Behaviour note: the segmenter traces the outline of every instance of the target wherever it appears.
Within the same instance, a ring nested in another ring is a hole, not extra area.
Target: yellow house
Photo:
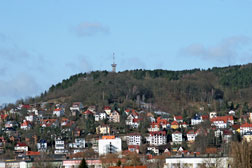
[[[171,124],[171,128],[174,129],[178,129],[179,127],[179,125],[177,121],[173,121]]]
[[[99,134],[110,134],[110,127],[107,125],[98,125],[100,126],[96,127],[96,133]]]
[[[250,132],[247,133],[246,132],[244,136],[243,134],[243,141],[245,141],[249,143],[252,142],[252,133]]]

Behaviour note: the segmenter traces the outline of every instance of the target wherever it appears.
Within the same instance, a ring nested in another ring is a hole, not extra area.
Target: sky
[[[14,102],[18,99],[39,95],[51,86],[77,73],[104,70],[110,71],[114,53],[118,71],[137,69],[155,69],[180,70],[198,68],[205,69],[215,67],[220,67],[239,64],[246,64],[252,62],[252,0],[178,0],[174,1],[168,0],[151,1],[147,0],[108,0],[104,1],[96,0],[89,1],[85,0],[76,0],[72,1],[62,0],[43,0],[39,1],[29,0],[22,1],[18,0],[0,1],[0,104]]]

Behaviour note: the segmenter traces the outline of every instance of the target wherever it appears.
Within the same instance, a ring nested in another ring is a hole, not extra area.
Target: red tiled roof
[[[252,127],[252,124],[246,123],[244,125],[243,123],[240,127],[240,128],[245,127]]]
[[[27,151],[26,154],[28,156],[35,156],[36,154],[36,156],[40,155],[40,152],[32,151]]]
[[[132,148],[136,149],[140,149],[140,146],[138,145],[128,145],[128,149]]]
[[[195,134],[194,130],[191,130],[186,133],[188,134]]]
[[[177,121],[174,121],[170,124],[173,125],[179,125]]]
[[[133,123],[137,123],[140,122],[140,119],[133,119]]]
[[[19,147],[24,146],[28,146],[24,143],[20,142],[18,142],[16,146]]]
[[[164,131],[157,131],[153,132],[148,133],[152,136],[157,135],[155,134],[162,135],[166,135],[166,132]]]
[[[27,126],[31,123],[30,122],[25,120],[21,125],[22,126]]]
[[[157,123],[153,123],[155,122],[151,123],[151,128],[153,128],[158,127],[159,129],[159,124]]]
[[[202,120],[208,120],[209,118],[209,116],[207,115],[202,115],[201,118],[202,116]]]
[[[181,116],[174,116],[176,120],[183,120],[183,117]]]
[[[171,134],[183,134],[181,132],[177,131],[176,131]]]
[[[138,116],[139,114],[134,110],[133,109],[131,114],[134,116]]]
[[[124,111],[129,113],[130,111],[130,109],[127,109]]]
[[[104,110],[111,110],[111,107],[110,106],[106,106],[105,105]]]
[[[163,119],[160,117],[157,118],[157,123],[161,125],[167,125],[168,123],[169,122],[165,119]]]
[[[94,113],[89,110],[85,110],[87,111],[83,112],[83,114],[88,115],[88,114],[92,114]]]
[[[236,124],[235,124],[231,126],[233,127],[232,128],[236,130],[240,128],[240,125]]]
[[[213,118],[212,117],[211,122],[220,121],[222,121],[226,123],[231,120],[235,120],[233,118],[233,116],[218,116]]]

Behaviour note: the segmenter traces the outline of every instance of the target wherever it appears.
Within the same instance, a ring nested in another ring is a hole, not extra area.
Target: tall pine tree
[[[88,168],[87,164],[85,159],[83,158],[79,166],[79,168]]]

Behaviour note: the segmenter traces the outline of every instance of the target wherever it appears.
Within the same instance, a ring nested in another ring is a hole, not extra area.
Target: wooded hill
[[[225,111],[231,109],[243,112],[249,111],[252,104],[252,64],[248,64],[246,65],[241,65],[218,68],[215,67],[211,69],[203,70],[198,69],[178,71],[171,71],[158,69],[156,70],[142,70],[142,69],[126,71],[115,73],[104,71],[98,71],[87,73],[82,73],[74,75],[58,84],[52,85],[48,91],[35,98],[30,99],[31,102],[53,101],[66,102],[70,104],[75,101],[79,101],[86,105],[97,105],[102,106],[116,103],[118,106],[137,107],[136,101],[139,100],[143,101],[147,103],[152,103],[155,108],[161,110],[174,114],[193,113],[204,111]]]

